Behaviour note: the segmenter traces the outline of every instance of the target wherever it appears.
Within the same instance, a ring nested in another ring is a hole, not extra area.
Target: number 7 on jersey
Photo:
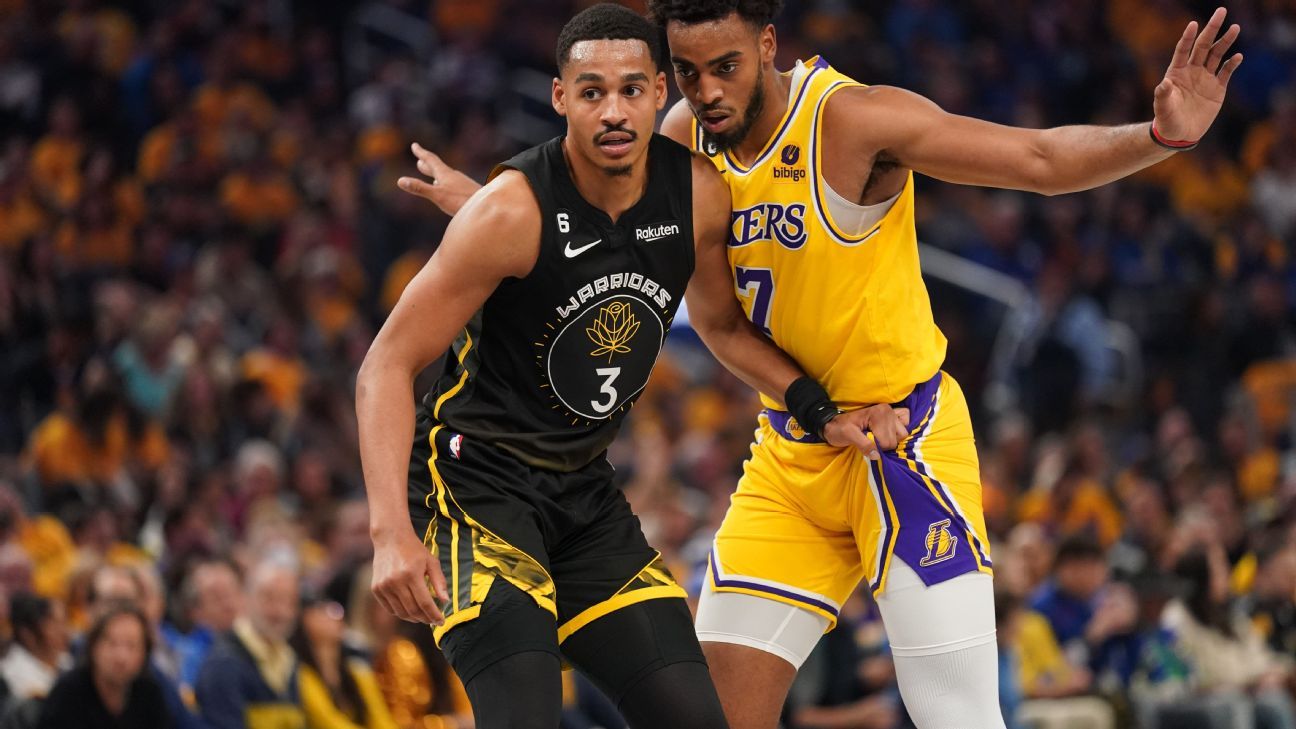
[[[770,315],[775,286],[771,269],[767,268],[735,267],[736,290],[739,298],[745,301],[750,300],[749,317],[766,335],[772,336],[770,325]]]

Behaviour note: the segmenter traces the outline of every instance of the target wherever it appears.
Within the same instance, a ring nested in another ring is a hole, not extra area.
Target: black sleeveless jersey
[[[423,403],[436,420],[468,437],[491,443],[534,467],[570,472],[589,464],[608,448],[623,418],[645,386],[694,267],[690,151],[655,133],[648,149],[648,181],[642,198],[616,221],[581,197],[569,173],[560,137],[522,153],[496,168],[492,176],[510,168],[525,174],[542,214],[541,246],[535,268],[523,279],[505,279],[465,328],[447,356],[445,370]]]

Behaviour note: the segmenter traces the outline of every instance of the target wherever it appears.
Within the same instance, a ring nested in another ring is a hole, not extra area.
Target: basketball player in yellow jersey
[[[810,59],[785,74],[774,68],[776,0],[649,0],[649,11],[666,30],[678,85],[685,99],[668,114],[662,133],[707,154],[728,180],[734,205],[729,255],[738,295],[750,317],[848,412],[837,418],[872,430],[882,451],[879,460],[820,442],[767,397],[752,453],[712,552],[696,625],[729,722],[734,729],[773,729],[796,671],[861,579],[880,604],[906,708],[919,729],[1001,729],[990,558],[981,510],[979,471],[967,407],[957,383],[940,371],[947,342],[934,323],[920,271],[914,225],[912,172],[917,171],[946,181],[1057,194],[1104,185],[1194,146],[1216,117],[1239,56],[1223,59],[1240,30],[1235,25],[1221,36],[1224,10],[1217,11],[1199,35],[1196,22],[1187,26],[1153,102],[1153,122],[1119,127],[1076,126],[1046,130],[1015,129],[952,115],[917,95],[894,88],[864,86],[833,70],[823,59]],[[401,185],[452,213],[476,185],[420,149],[420,168],[435,184],[407,178]]]
[[[649,13],[665,28],[682,101],[666,118],[662,133],[709,155],[730,184],[734,207],[729,254],[739,295],[750,317],[843,407],[865,413],[875,431],[890,411],[869,406],[892,404],[909,409],[909,434],[874,462],[855,450],[815,442],[767,397],[750,458],[711,553],[708,580],[695,622],[728,718],[733,729],[773,729],[796,670],[861,578],[876,596],[892,647],[902,698],[918,729],[1000,729],[993,598],[976,451],[966,403],[956,382],[940,371],[947,342],[935,324],[920,272],[914,220],[913,171],[954,182],[1056,194],[1086,189],[1119,179],[1193,145],[1214,121],[1240,57],[1223,58],[1240,31],[1236,25],[1219,37],[1225,11],[1218,9],[1199,35],[1196,22],[1186,28],[1153,101],[1153,122],[1119,127],[1009,128],[946,113],[924,98],[896,88],[867,87],[835,71],[821,58],[806,60],[786,74],[775,69],[777,0],[649,0]]]

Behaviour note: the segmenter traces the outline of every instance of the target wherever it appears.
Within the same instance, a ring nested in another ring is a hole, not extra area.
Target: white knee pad
[[[695,621],[696,631],[700,642],[722,642],[747,646],[779,656],[799,669],[811,652],[829,625],[827,618],[809,610],[771,599],[743,593],[716,592],[707,584],[702,591]]]
[[[905,706],[918,729],[1005,729],[999,702],[998,664],[992,578],[984,573],[971,573],[928,587],[901,559],[893,559],[885,594],[877,599],[894,658],[897,680]]]

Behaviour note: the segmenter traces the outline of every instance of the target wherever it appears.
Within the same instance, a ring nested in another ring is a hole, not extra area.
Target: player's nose
[[[723,86],[719,80],[704,74],[699,74],[701,77],[697,85],[697,101],[702,105],[711,105],[717,103],[722,100],[724,95]]]
[[[628,121],[628,117],[626,113],[626,105],[619,95],[612,94],[608,96],[602,107],[602,111],[600,119],[606,126],[613,127],[621,126]]]

